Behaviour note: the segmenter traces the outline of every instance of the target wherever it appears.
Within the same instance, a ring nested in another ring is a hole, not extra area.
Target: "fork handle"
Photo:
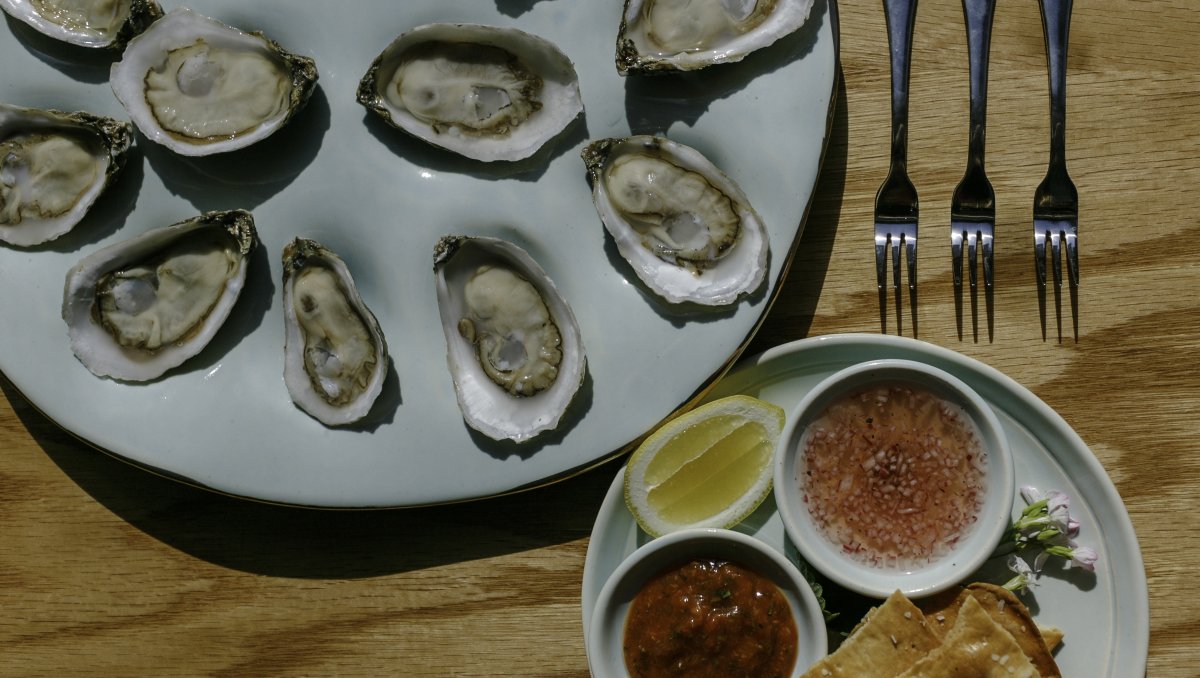
[[[962,4],[967,28],[967,39],[969,59],[970,106],[968,161],[968,171],[983,172],[986,128],[987,91],[990,43],[996,0],[962,0]]]
[[[1072,8],[1072,0],[1039,0],[1046,46],[1049,81],[1050,101],[1050,165],[1053,172],[1055,168],[1065,168],[1066,80],[1066,68],[1069,27]]]
[[[891,115],[892,129],[891,152],[891,172],[902,172],[906,170],[907,162],[907,133],[909,98],[909,82],[912,39],[918,0],[883,0],[887,24],[891,69]]]

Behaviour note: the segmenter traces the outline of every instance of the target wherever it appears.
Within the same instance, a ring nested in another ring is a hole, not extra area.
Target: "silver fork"
[[[1077,191],[1067,172],[1065,150],[1065,130],[1066,64],[1068,37],[1072,0],[1040,0],[1048,64],[1050,100],[1050,156],[1047,174],[1035,192],[1033,212],[1035,245],[1035,265],[1039,290],[1046,288],[1046,241],[1050,240],[1053,263],[1053,277],[1056,290],[1062,285],[1061,246],[1065,242],[1068,273],[1071,286],[1077,287],[1079,282],[1077,238],[1078,224],[1078,202]]]
[[[996,0],[961,0],[966,23],[969,56],[970,104],[968,152],[967,168],[963,178],[956,187],[952,197],[951,214],[951,234],[953,279],[956,295],[961,292],[964,240],[967,247],[970,289],[975,290],[977,286],[977,250],[982,250],[983,269],[985,288],[990,292],[993,286],[995,203],[994,191],[984,170],[988,70],[990,39]]]
[[[907,137],[910,61],[917,0],[884,0],[891,66],[891,159],[888,174],[876,195],[874,235],[878,290],[883,300],[885,293],[888,245],[891,245],[895,295],[899,297],[901,285],[901,249],[905,249],[909,291],[915,293],[917,261],[918,201],[916,190],[907,174]]]

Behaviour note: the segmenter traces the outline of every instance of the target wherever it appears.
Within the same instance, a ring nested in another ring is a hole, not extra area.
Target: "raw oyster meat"
[[[697,150],[661,136],[636,136],[623,139],[604,139],[589,144],[582,152],[597,212],[621,254],[648,287],[671,303],[692,302],[705,305],[725,305],[734,302],[739,295],[756,290],[765,278],[770,243],[763,223],[739,187]]]
[[[0,6],[9,14],[48,36],[75,45],[91,48],[118,48],[163,15],[161,7],[153,0],[0,0]]]
[[[62,314],[67,325],[72,351],[93,374],[126,381],[145,381],[153,379],[202,351],[228,317],[245,283],[249,255],[258,242],[252,215],[242,209],[222,212],[210,212],[171,226],[156,229],[88,255],[67,273]]]
[[[434,254],[437,300],[448,348],[447,361],[462,414],[467,424],[493,439],[523,442],[557,426],[583,381],[586,361],[576,318],[546,273],[524,250],[507,241],[484,237],[446,236],[437,243]]]
[[[0,241],[19,246],[31,246],[52,240],[70,231],[84,216],[107,186],[116,178],[123,166],[133,138],[132,126],[128,123],[84,112],[66,113],[60,111],[23,108],[0,103]]]
[[[516,29],[468,24],[427,24],[403,33],[376,58],[358,86],[358,101],[392,125],[427,142],[473,159],[484,161],[513,161],[527,158],[567,127],[583,110],[576,73],[570,59],[548,40]]]
[[[201,156],[243,148],[276,132],[307,103],[318,77],[314,60],[287,52],[260,33],[247,33],[183,8],[170,12],[130,42],[120,60],[112,65],[110,77],[112,89],[137,126],[147,138],[185,156]]]
[[[283,251],[283,297],[285,329],[284,360],[284,380],[294,403],[316,419],[329,426],[345,425],[364,418],[381,392],[388,366],[388,352],[383,333],[375,317],[364,303],[344,261],[336,254],[316,241],[296,237]]]
[[[739,61],[753,51],[768,46],[799,29],[808,19],[815,0],[626,0],[617,39],[616,64],[620,74],[649,74],[673,71],[691,71],[715,64]]]

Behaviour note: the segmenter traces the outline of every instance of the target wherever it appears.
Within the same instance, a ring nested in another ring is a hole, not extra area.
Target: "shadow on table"
[[[613,462],[573,479],[514,495],[460,504],[418,508],[353,511],[330,511],[271,505],[217,494],[156,475],[82,444],[35,410],[2,374],[0,387],[21,421],[50,459],[78,486],[124,521],[154,538],[192,556],[220,566],[269,576],[344,579],[373,577],[510,554],[574,541],[589,536],[598,509],[617,469]]]

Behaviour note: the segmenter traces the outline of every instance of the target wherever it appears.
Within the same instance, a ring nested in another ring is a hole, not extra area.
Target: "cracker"
[[[939,646],[938,638],[930,631],[920,610],[897,590],[880,606],[873,608],[837,650],[814,665],[804,674],[804,678],[861,678],[865,676],[876,678],[893,678]]]
[[[941,645],[901,674],[898,678],[1038,678],[1040,674],[1009,632],[993,619],[973,595],[967,595],[963,600],[953,625],[947,632]]]
[[[1053,657],[1052,648],[1061,642],[1061,632],[1055,633],[1053,646],[1044,639],[1041,629],[1033,619],[1028,609],[1015,594],[1000,586],[984,582],[978,582],[923,601],[921,606],[929,621],[930,629],[942,639],[952,627],[965,598],[974,597],[992,618],[1010,633],[1044,678],[1061,678],[1061,673]]]

